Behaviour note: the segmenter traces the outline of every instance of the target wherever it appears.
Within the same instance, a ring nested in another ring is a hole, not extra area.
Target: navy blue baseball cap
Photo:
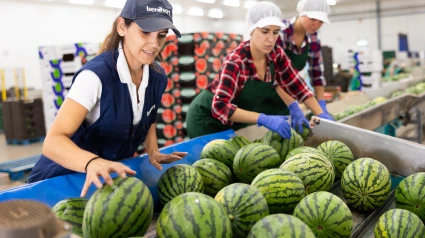
[[[180,38],[181,34],[173,24],[172,15],[172,5],[166,0],[127,0],[122,11],[120,16],[134,21],[144,31],[149,32],[153,32],[165,29],[172,29],[175,34]]]

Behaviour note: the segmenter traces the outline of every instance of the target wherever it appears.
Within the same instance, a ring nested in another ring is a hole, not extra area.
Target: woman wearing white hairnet
[[[282,96],[280,100],[289,105],[296,98],[300,103],[304,102],[312,111],[316,115],[323,118],[329,118],[322,110],[313,95],[303,80],[293,68],[282,48],[276,45],[276,40],[284,26],[280,9],[274,4],[270,2],[259,2],[248,11],[247,18],[248,32],[251,39],[242,43],[226,57],[223,63],[220,76],[198,95],[191,104],[187,116],[187,131],[190,138],[231,129],[237,130],[251,124],[256,124],[278,133],[284,138],[291,138],[290,126],[285,116],[269,115],[261,113],[263,101],[272,91]],[[253,113],[254,107],[260,110]]]
[[[300,71],[304,69],[308,62],[308,72],[313,85],[316,97],[323,111],[329,115],[324,98],[324,87],[326,84],[323,73],[324,73],[322,60],[321,45],[319,40],[317,31],[320,29],[324,22],[329,23],[328,15],[331,10],[326,0],[300,0],[297,6],[297,10],[300,16],[283,21],[286,27],[282,32],[283,40],[279,37],[276,43],[282,47],[289,58],[291,59],[292,65],[296,70]],[[272,94],[265,99],[268,108],[263,109],[270,113],[281,115],[285,115],[284,106],[279,98]],[[308,123],[297,103],[295,102],[289,105],[292,126],[296,129],[300,127],[303,123]]]

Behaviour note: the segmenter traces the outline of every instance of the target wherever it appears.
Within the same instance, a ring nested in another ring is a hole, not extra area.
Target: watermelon
[[[246,237],[254,224],[261,219],[269,214],[268,206],[266,200],[259,190],[256,188],[247,184],[235,183],[227,186],[218,192],[215,198],[216,201],[223,205],[231,221],[233,234],[234,237]]]
[[[247,183],[247,184],[251,183],[258,174],[265,170],[272,168],[278,168],[282,161],[279,155],[273,147],[266,145],[258,143],[253,143],[248,145],[241,148],[237,153],[234,160],[233,167],[233,171],[237,179],[241,182]]]
[[[307,128],[307,127],[303,125],[303,133],[301,134],[301,138],[302,137],[305,142],[311,134],[309,128]]]
[[[303,222],[299,219],[293,216],[284,214],[275,214],[267,216],[256,223],[255,224],[248,235],[248,238],[262,238],[266,237],[293,238],[315,238],[314,234],[310,228]]]
[[[234,167],[233,166],[233,160],[235,156],[238,151],[238,148],[231,142],[226,140],[220,139],[216,139],[206,144],[203,148],[201,152],[201,159],[208,158],[217,160],[223,163],[230,168]]]
[[[203,179],[200,173],[193,167],[189,165],[185,164],[178,164],[171,167],[164,172],[161,176],[158,181],[158,189],[160,201],[164,205],[166,204],[175,197],[181,194],[188,192],[198,192],[203,193],[204,191]]]
[[[264,137],[263,136],[262,142],[263,144],[268,145],[272,147],[278,152],[281,157],[282,161],[284,161],[288,153],[292,150],[303,145],[304,142],[302,138],[295,130],[291,128],[291,131],[292,135],[290,139],[286,139],[282,138],[279,134],[271,131],[268,131]]]
[[[333,238],[337,237],[342,238],[350,238],[353,228],[353,218],[349,208],[339,197],[328,192],[320,191],[322,192],[316,192],[309,195],[302,199],[295,209],[293,215],[307,224],[318,238]]]
[[[252,143],[245,137],[243,136],[236,136],[232,138],[228,141],[230,142],[236,146],[238,150],[243,147]]]
[[[91,197],[88,202],[84,213],[83,222],[83,229],[84,237],[88,238],[95,237],[119,237],[142,236],[145,234],[152,220],[153,212],[153,199],[149,189],[142,181],[134,177],[128,177],[124,178],[118,177],[113,180],[113,186],[106,185],[96,191]]]
[[[69,198],[60,201],[53,206],[52,211],[58,218],[72,225],[72,233],[73,233],[79,236],[83,236],[82,226],[83,220],[84,211],[88,201],[88,199],[84,198]]]
[[[256,139],[251,142],[253,143],[262,143],[262,138],[258,138],[260,139]]]
[[[191,237],[232,238],[232,229],[230,220],[227,218],[225,209],[210,196],[196,192],[189,192],[180,195],[172,199],[162,210],[157,222],[156,228],[157,236],[160,238],[166,237],[173,238]]]
[[[305,195],[305,188],[303,183],[301,179],[291,172],[278,169],[270,169],[260,173],[254,180],[251,185],[259,190],[263,195],[267,201],[270,214],[283,213],[292,214],[294,208]]]
[[[203,182],[204,188],[204,193],[213,196],[215,196],[217,192],[232,182],[232,173],[230,169],[224,164],[216,160],[210,159],[202,159],[195,162],[192,166],[201,174]]]
[[[353,154],[348,146],[343,143],[339,141],[333,140],[322,143],[318,148],[318,149],[324,153],[331,161],[335,167],[336,169],[336,178],[341,178],[342,174],[347,166],[352,162],[354,161],[354,157]]]
[[[423,221],[425,221],[425,172],[419,172],[421,173],[416,173],[409,176],[402,181],[397,187],[395,191],[395,203],[397,208],[404,209],[414,213]]]
[[[281,169],[286,170],[292,172],[298,176],[303,182],[306,189],[306,194],[310,194],[314,192],[321,191],[329,191],[333,184],[335,179],[335,175],[334,168],[331,162],[324,156],[319,154],[307,153],[301,153],[287,159],[280,167]]]
[[[379,219],[376,225],[374,230],[375,238],[420,238],[425,237],[425,227],[423,223],[418,216],[411,212],[406,210],[400,209],[391,209],[383,214]]]
[[[285,159],[286,160],[293,156],[297,154],[304,153],[317,153],[322,155],[326,155],[324,153],[317,149],[312,147],[304,146],[300,146],[302,147],[298,147],[290,151],[287,155]]]
[[[360,158],[349,164],[342,175],[341,186],[344,197],[349,205],[358,210],[367,212],[375,209],[384,204],[390,193],[391,185],[390,173],[384,165],[378,161],[370,158]]]

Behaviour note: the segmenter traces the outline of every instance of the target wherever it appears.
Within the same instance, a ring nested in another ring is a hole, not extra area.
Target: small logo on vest
[[[147,6],[147,8],[146,8],[148,12],[152,12],[167,13],[165,14],[169,15],[171,14],[170,10],[160,7],[156,8],[154,8]]]
[[[152,110],[155,109],[156,105],[153,105],[147,113],[147,116],[149,116]]]

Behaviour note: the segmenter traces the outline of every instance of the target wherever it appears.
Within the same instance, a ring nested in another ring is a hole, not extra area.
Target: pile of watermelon
[[[317,147],[306,146],[304,142],[305,138],[292,129],[291,139],[284,139],[274,132],[267,132],[263,138],[253,141],[241,136],[236,136],[228,140],[214,140],[205,145],[202,151],[200,160],[191,165],[177,164],[164,171],[158,182],[158,192],[163,208],[156,224],[157,237],[323,237],[352,237],[354,226],[354,222],[351,210],[370,213],[380,207],[388,200],[391,190],[390,173],[383,163],[371,158],[355,158],[348,145],[340,141],[332,140],[324,142]],[[117,178],[113,186],[106,186],[98,191],[88,200],[69,199],[60,202],[53,209],[58,217],[73,224],[75,233],[85,237],[120,237],[143,236],[152,220],[153,208],[152,197],[147,187],[139,179],[129,177],[125,179]],[[395,193],[397,208],[382,214],[375,228],[375,237],[396,237],[392,234],[409,234],[409,237],[425,237],[425,173],[418,173],[404,179],[397,187]],[[342,197],[331,193],[335,183],[341,183]]]
[[[148,187],[140,180],[134,177],[128,177],[124,178],[118,177],[113,180],[113,186],[106,185],[96,191],[89,200],[82,198],[71,198],[65,199],[57,203],[52,209],[53,213],[60,219],[72,224],[72,232],[77,235],[85,238],[100,237],[131,237],[142,236],[147,232],[148,228],[152,221],[154,204],[152,196]]]

